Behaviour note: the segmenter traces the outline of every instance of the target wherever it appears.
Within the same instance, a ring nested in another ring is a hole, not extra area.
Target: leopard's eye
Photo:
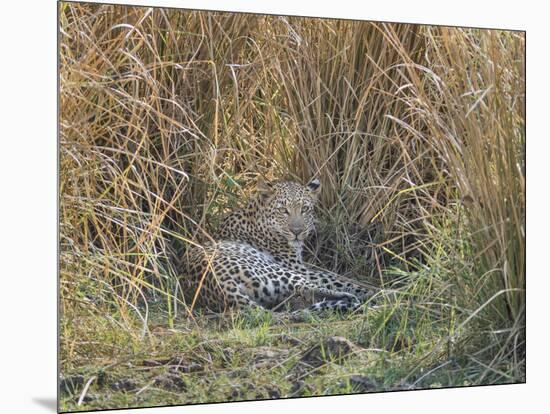
[[[303,205],[301,209],[302,214],[303,213],[306,213],[310,211],[310,206],[306,205]]]
[[[289,214],[289,210],[286,207],[282,206],[284,207],[279,207],[278,210],[280,213],[288,215]]]

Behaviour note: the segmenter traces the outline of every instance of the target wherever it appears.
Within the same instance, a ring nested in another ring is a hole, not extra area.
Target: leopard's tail
[[[306,312],[320,312],[329,310],[338,311],[344,313],[352,312],[356,310],[361,307],[362,303],[355,298],[344,298],[340,299],[325,299],[314,304],[305,309]],[[303,312],[305,310],[294,311],[293,313]]]

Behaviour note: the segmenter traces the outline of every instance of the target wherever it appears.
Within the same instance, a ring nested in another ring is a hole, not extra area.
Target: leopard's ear
[[[273,189],[273,184],[271,182],[267,181],[262,177],[260,176],[257,181],[256,188],[259,194],[264,198],[266,198],[273,194],[274,188]]]
[[[312,195],[316,197],[320,193],[321,185],[319,179],[315,178],[311,180],[306,186],[308,190]]]

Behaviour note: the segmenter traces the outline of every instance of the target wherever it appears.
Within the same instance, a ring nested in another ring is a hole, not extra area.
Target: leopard
[[[294,312],[332,310],[346,312],[357,310],[373,293],[372,289],[332,272],[314,267],[303,260],[304,242],[314,232],[316,223],[315,207],[319,198],[321,184],[319,178],[313,178],[305,185],[293,180],[269,180],[259,179],[254,194],[242,207],[233,211],[223,219],[216,234],[210,242],[194,246],[187,251],[184,261],[186,265],[186,282],[194,293],[192,306],[198,301],[214,312],[247,308],[277,309],[291,298],[303,298],[307,306]]]

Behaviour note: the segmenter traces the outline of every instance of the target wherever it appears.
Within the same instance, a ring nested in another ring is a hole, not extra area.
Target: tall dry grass
[[[383,285],[388,282],[387,264],[410,272],[440,266],[449,284],[451,305],[462,312],[456,329],[466,330],[475,322],[499,344],[491,358],[516,357],[524,341],[525,235],[524,34],[515,32],[360,22],[69,3],[60,3],[60,132],[61,317],[63,357],[69,359],[79,346],[72,317],[81,314],[108,315],[112,324],[139,336],[147,329],[148,305],[152,297],[165,301],[171,317],[180,314],[186,303],[178,284],[177,255],[190,244],[202,242],[216,226],[221,215],[249,193],[257,176],[306,179],[318,175],[322,182],[319,232],[311,253],[318,262],[344,274]],[[369,230],[376,223],[378,231],[374,245]],[[135,313],[144,323],[135,323]]]

